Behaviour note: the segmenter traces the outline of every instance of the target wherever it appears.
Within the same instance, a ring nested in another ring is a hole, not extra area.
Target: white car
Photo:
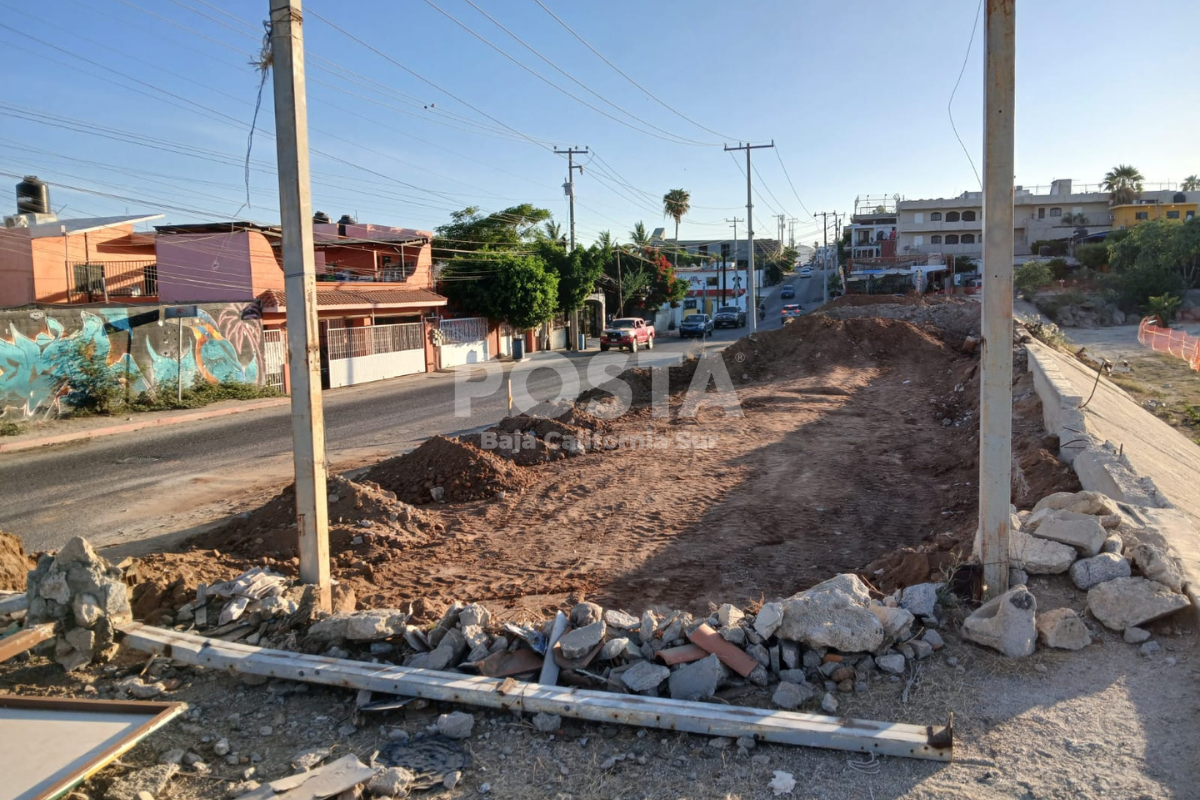
[[[808,266],[804,266],[799,270],[798,277],[802,279],[811,278],[813,273],[812,267]]]

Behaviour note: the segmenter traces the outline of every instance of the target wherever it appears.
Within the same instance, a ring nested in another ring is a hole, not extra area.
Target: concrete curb
[[[287,405],[291,400],[287,396],[246,402],[245,404],[219,409],[199,410],[168,415],[114,425],[0,444],[0,454],[36,449],[47,446],[138,431],[149,428],[166,426],[216,418],[257,410]]]
[[[1086,410],[1080,408],[1087,398],[1077,396],[1075,388],[1062,373],[1048,347],[1036,341],[1026,343],[1035,389],[1042,403],[1046,430],[1060,438],[1060,459],[1072,465],[1084,489],[1100,492],[1123,504],[1121,509],[1142,527],[1154,529],[1158,542],[1180,565],[1185,580],[1184,593],[1191,601],[1193,616],[1200,625],[1200,534],[1191,518],[1176,507],[1149,476],[1140,475],[1111,442],[1103,441],[1087,431]]]

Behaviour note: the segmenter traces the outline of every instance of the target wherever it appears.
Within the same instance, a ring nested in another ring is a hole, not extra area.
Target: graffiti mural
[[[83,355],[91,369],[105,370],[131,395],[154,390],[161,384],[175,385],[181,377],[185,388],[201,381],[213,383],[228,381],[260,383],[262,370],[262,329],[258,304],[227,303],[197,306],[197,316],[165,320],[158,306],[137,306],[96,308],[47,307],[0,310],[0,417],[23,418],[54,413],[69,388],[72,371],[77,369]],[[181,324],[183,348],[178,346]]]

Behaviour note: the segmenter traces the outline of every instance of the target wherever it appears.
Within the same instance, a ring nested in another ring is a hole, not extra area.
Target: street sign
[[[200,316],[198,306],[194,305],[167,307],[164,310],[164,319],[170,319],[192,318]]]

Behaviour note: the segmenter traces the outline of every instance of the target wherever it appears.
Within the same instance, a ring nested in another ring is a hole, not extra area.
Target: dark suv
[[[732,305],[720,307],[714,315],[713,319],[715,328],[730,327],[742,327],[746,325],[746,312],[735,306]]]
[[[795,290],[793,284],[784,284],[781,289],[780,294],[780,299],[791,299],[795,298]]]

